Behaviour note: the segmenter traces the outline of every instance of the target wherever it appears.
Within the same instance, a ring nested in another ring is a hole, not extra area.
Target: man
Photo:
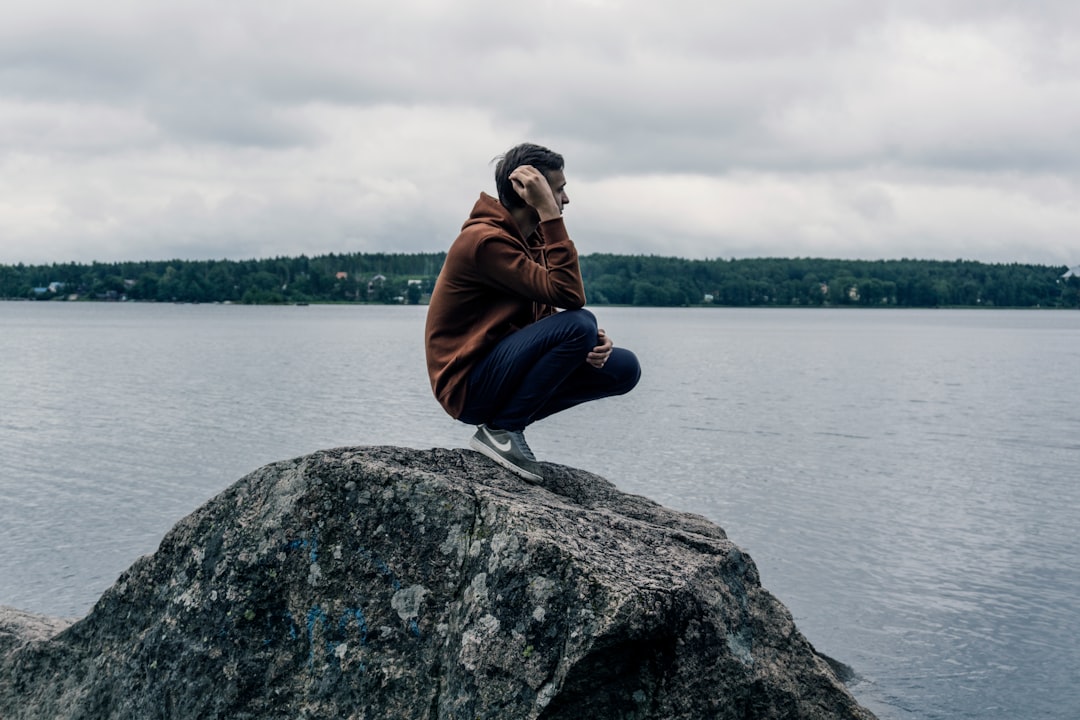
[[[595,399],[627,393],[637,384],[641,370],[633,352],[616,347],[585,306],[585,297],[576,248],[568,235],[561,214],[568,201],[562,156],[538,145],[522,144],[508,151],[497,163],[495,174],[498,200],[482,192],[449,252],[431,297],[426,326],[426,357],[432,389],[439,402],[453,418],[479,426],[469,445],[532,483],[541,479],[540,468],[522,433],[529,424],[573,406]]]

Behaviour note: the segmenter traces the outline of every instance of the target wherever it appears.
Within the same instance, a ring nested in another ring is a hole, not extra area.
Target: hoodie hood
[[[480,196],[462,227],[463,232],[478,225],[486,225],[498,230],[502,234],[508,235],[520,240],[527,245],[542,244],[542,238],[539,234],[534,232],[529,238],[524,238],[516,222],[508,209],[496,198],[482,192]]]

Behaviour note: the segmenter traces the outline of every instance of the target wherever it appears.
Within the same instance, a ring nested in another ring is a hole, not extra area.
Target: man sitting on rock
[[[565,228],[561,212],[568,203],[563,156],[539,145],[521,144],[500,157],[495,170],[498,200],[482,192],[451,248],[433,291],[426,321],[426,359],[435,398],[454,419],[479,426],[469,445],[533,483],[541,479],[538,465],[522,431],[533,422],[584,402],[628,392],[637,384],[641,370],[634,353],[614,346],[591,312],[587,310],[577,251]]]

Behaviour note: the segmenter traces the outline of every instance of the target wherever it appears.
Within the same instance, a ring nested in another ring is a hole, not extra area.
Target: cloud
[[[1025,184],[975,183],[963,176],[944,183],[938,176],[893,174],[884,177],[863,172],[788,175],[775,173],[742,172],[720,177],[701,176],[657,177],[630,176],[602,181],[571,195],[571,214],[586,228],[582,236],[596,238],[598,247],[579,241],[581,250],[705,257],[836,257],[852,259],[920,258],[975,258],[991,262],[1027,262],[1069,265],[1075,255],[1075,229],[1080,218],[1080,205],[1053,193],[1029,193]]]
[[[516,132],[499,133],[485,116],[471,109],[311,106],[296,114],[295,122],[320,128],[321,142],[286,149],[240,144],[229,146],[167,142],[135,152],[90,152],[84,145],[77,154],[22,154],[0,178],[0,234],[19,228],[28,250],[43,243],[57,248],[61,258],[118,259],[191,257],[238,258],[287,254],[364,251],[416,252],[443,249],[491,172],[485,161],[516,140]],[[64,232],[78,227],[78,235]]]
[[[888,3],[843,0],[725,3],[553,0],[528,7],[489,0],[455,3],[409,0],[391,4],[210,2],[158,3],[105,1],[92,5],[45,1],[11,9],[0,33],[0,262],[251,256],[352,251],[432,251],[446,248],[480,189],[491,191],[489,159],[522,139],[548,144],[566,155],[572,202],[566,220],[583,250],[714,256],[962,257],[1076,264],[1078,138],[1080,78],[1076,77],[1080,8],[1054,0],[1025,6],[1003,0]]]

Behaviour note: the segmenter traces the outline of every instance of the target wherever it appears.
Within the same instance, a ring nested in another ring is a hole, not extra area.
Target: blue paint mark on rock
[[[310,539],[304,538],[298,538],[285,543],[284,548],[286,550],[308,549],[309,553],[309,558],[312,563],[316,562],[318,558],[318,535],[316,531]]]
[[[310,608],[307,614],[307,640],[309,647],[308,668],[314,670],[316,657],[316,643],[320,638],[324,645],[324,661],[341,664],[337,651],[343,644],[347,644],[351,638],[355,638],[361,647],[367,644],[368,630],[365,616],[361,608],[345,608],[336,624],[332,624],[325,610],[318,604]],[[358,667],[361,673],[365,670],[362,662]]]
[[[367,635],[368,631],[364,614],[361,608],[347,608],[339,621],[338,628],[339,634],[344,636],[347,632],[347,626],[351,620],[355,620],[360,637],[360,645],[366,645]]]

